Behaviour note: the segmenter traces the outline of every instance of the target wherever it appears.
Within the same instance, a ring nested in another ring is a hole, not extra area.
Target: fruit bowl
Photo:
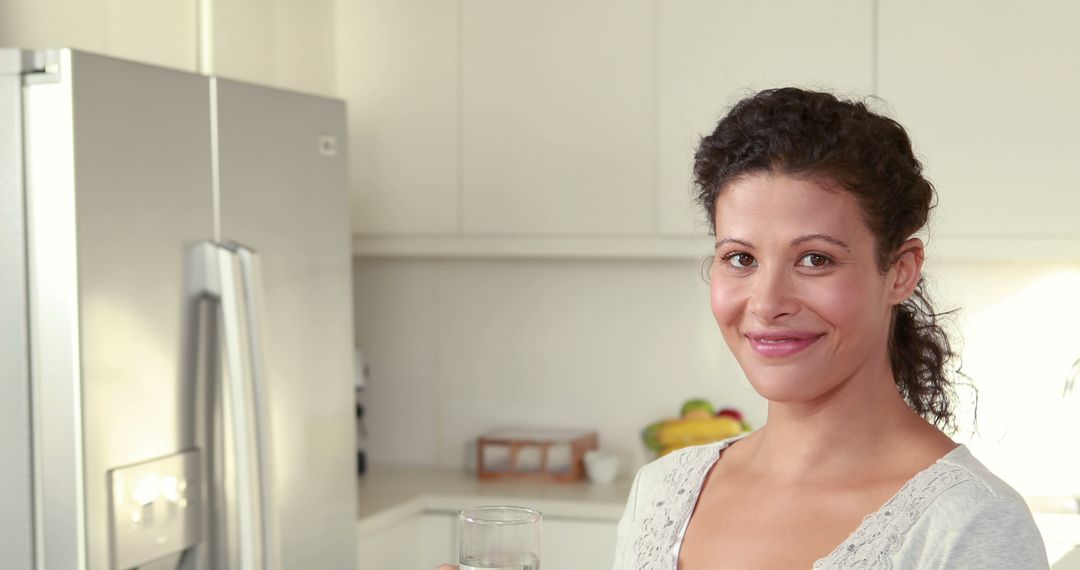
[[[710,443],[733,437],[752,430],[739,410],[729,407],[715,411],[712,405],[707,400],[696,398],[685,402],[680,410],[680,417],[676,419],[665,419],[650,424],[643,429],[641,435],[646,446],[660,457],[678,449],[690,446]]]

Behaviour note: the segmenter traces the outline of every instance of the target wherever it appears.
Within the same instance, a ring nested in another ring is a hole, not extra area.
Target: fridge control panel
[[[201,521],[202,514],[199,454],[197,450],[190,450],[150,461],[109,471],[111,536],[114,568],[121,570],[137,567],[149,561],[175,554],[193,546],[201,540]]]

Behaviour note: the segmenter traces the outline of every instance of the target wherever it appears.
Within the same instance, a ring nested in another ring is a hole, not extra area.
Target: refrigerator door
[[[355,428],[353,420],[350,229],[344,142],[345,109],[342,102],[216,78],[216,106],[221,238],[252,248],[258,254],[261,267],[263,374],[269,414],[269,439],[273,451],[268,475],[273,505],[266,512],[277,568],[355,569]]]
[[[26,61],[26,52],[15,50],[0,50],[0,277],[0,344],[0,433],[4,433],[4,444],[0,446],[0,537],[0,560],[14,568],[31,568],[33,548],[32,511],[29,356],[27,320],[26,261],[23,177],[22,122],[22,73],[30,68]]]
[[[145,552],[116,543],[122,522],[136,533],[157,533],[164,513],[184,517],[185,497],[176,495],[186,473],[201,463],[195,452],[149,464],[162,471],[128,468],[196,448],[196,370],[192,330],[196,301],[185,276],[188,249],[213,235],[209,90],[208,78],[69,50],[48,51],[47,72],[26,88],[28,231],[30,265],[31,365],[35,390],[35,432],[40,568],[104,570],[131,563]],[[186,522],[181,537],[158,535],[144,544],[187,544],[199,538]],[[171,554],[155,563],[160,566],[194,567],[194,557]],[[148,508],[140,519],[135,502]],[[157,511],[159,499],[173,502]],[[110,481],[119,485],[110,493]]]

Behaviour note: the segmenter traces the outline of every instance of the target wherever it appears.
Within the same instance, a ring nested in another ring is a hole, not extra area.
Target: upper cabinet
[[[354,218],[357,251],[366,254],[672,256],[701,256],[705,222],[693,203],[690,183],[693,151],[701,135],[709,132],[726,107],[758,88],[782,85],[818,87],[858,96],[873,92],[873,2],[850,0],[737,2],[733,0],[590,0],[569,3],[528,0],[340,0],[338,38],[339,82],[352,116]]]
[[[1075,135],[1080,128],[1080,37],[1075,28],[1080,19],[1080,2],[1057,0],[1032,3],[1003,0],[880,0],[879,92],[895,109],[895,116],[911,133],[915,148],[940,196],[932,234],[948,241],[954,238],[1056,239],[1074,242],[1080,235],[1080,139]]]
[[[344,0],[338,3],[337,51],[339,92],[348,102],[350,146],[350,178],[354,233],[392,235],[456,234],[459,228],[460,134],[460,38],[458,2],[444,0]]]
[[[322,95],[334,95],[336,91],[334,40],[334,0],[82,0],[7,0],[0,2],[0,47],[39,48],[68,47],[125,59],[192,72],[207,71],[230,78]],[[200,66],[200,46],[208,50],[209,70]],[[202,6],[208,10],[205,16],[199,13]]]
[[[336,94],[334,24],[335,7],[334,0],[208,0],[212,11],[211,32],[212,72],[224,77],[309,93],[331,96]],[[140,0],[124,0],[135,4]]]
[[[62,0],[6,0],[0,3],[0,47],[42,48],[67,47],[195,72],[197,66],[197,3],[190,0]]]
[[[227,77],[344,98],[348,104],[354,250],[367,255],[427,255],[695,257],[709,253],[706,217],[693,202],[692,169],[695,147],[733,103],[761,88],[791,85],[825,89],[847,97],[882,96],[873,107],[885,110],[907,128],[941,200],[931,223],[932,253],[940,258],[1005,259],[1019,254],[1054,259],[1080,256],[1080,139],[1073,134],[1080,129],[1079,2],[1065,0],[1026,3],[1013,0],[752,0],[271,0],[0,0],[0,45],[30,47],[66,46],[187,70],[200,70],[200,46],[208,49],[211,71]]]
[[[873,3],[865,0],[820,0],[815,2],[714,0],[657,1],[658,53],[658,142],[659,172],[656,192],[660,234],[708,233],[706,217],[694,203],[692,181],[693,155],[701,137],[710,133],[723,113],[741,98],[765,87],[792,86],[823,89],[843,95],[862,97],[872,93],[873,48]]]
[[[651,233],[655,226],[655,36],[652,0],[593,0],[581,2],[547,2],[532,0],[464,0],[462,26],[462,158],[463,228],[466,234],[536,235],[638,235]]]

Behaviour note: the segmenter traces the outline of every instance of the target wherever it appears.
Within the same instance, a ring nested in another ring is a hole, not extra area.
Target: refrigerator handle
[[[278,543],[272,499],[272,482],[273,464],[269,406],[263,354],[262,292],[261,267],[257,253],[250,248],[237,244],[232,244],[238,261],[246,322],[247,359],[249,363],[248,386],[250,392],[249,408],[254,428],[250,442],[254,449],[256,460],[256,471],[254,475],[256,507],[259,514],[257,521],[261,526],[260,545],[263,570],[278,570],[276,547]]]
[[[275,570],[274,558],[270,550],[275,542],[271,539],[272,517],[269,477],[270,461],[265,387],[262,382],[261,337],[259,328],[257,263],[254,251],[235,244],[220,244],[217,249],[217,258],[220,298],[222,340],[225,371],[224,379],[234,444],[231,460],[235,471],[236,547],[239,570]]]

